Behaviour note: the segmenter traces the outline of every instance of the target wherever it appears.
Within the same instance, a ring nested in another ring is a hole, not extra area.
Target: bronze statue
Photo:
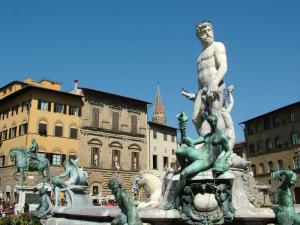
[[[24,148],[14,148],[10,150],[9,154],[12,161],[15,161],[16,165],[16,169],[13,174],[14,177],[17,178],[16,175],[18,173],[20,174],[19,183],[21,186],[24,185],[25,175],[25,171],[38,171],[39,175],[39,180],[44,183],[49,181],[50,179],[50,163],[48,159],[42,156],[37,156],[38,146],[38,145],[34,139],[32,139],[32,144],[28,149]]]
[[[115,198],[118,203],[121,210],[121,215],[115,217],[111,223],[111,225],[138,225],[142,225],[142,222],[138,215],[138,212],[135,206],[134,200],[133,199],[128,193],[126,190],[122,189],[121,184],[116,178],[111,178],[108,183],[108,187],[111,189],[113,194],[114,194]]]
[[[78,185],[87,186],[87,176],[86,172],[83,171],[83,169],[78,167],[77,162],[79,160],[75,160],[71,159],[70,161],[66,161],[63,163],[64,169],[65,171],[61,174],[53,178],[52,183],[55,195],[55,206],[58,206],[58,200],[59,200],[58,196],[60,188],[65,188],[71,185]],[[69,179],[66,181],[60,178],[65,176],[69,176]]]
[[[293,198],[292,194],[290,190],[290,187],[294,185],[297,179],[297,178],[296,174],[292,171],[286,170],[282,170],[271,173],[271,177],[275,180],[279,180],[279,184],[277,188],[278,204],[278,206],[273,206],[273,209],[275,212],[278,222],[279,225],[300,225],[300,215],[295,212],[295,209],[293,203]]]
[[[39,189],[39,205],[35,211],[32,214],[34,217],[41,218],[45,217],[51,210],[51,206],[52,206],[49,195],[48,196],[47,191],[44,187],[44,186]]]
[[[231,155],[232,150],[228,144],[228,140],[225,133],[217,130],[217,124],[218,120],[215,115],[210,115],[206,118],[211,127],[211,132],[203,136],[199,136],[198,139],[194,140],[186,136],[185,128],[186,129],[187,116],[183,112],[177,115],[178,120],[182,138],[181,142],[181,146],[176,150],[176,156],[181,166],[180,174],[180,178],[176,186],[174,194],[173,199],[165,205],[164,209],[171,209],[175,207],[175,202],[178,197],[181,193],[186,184],[187,179],[188,179],[200,172],[213,168],[214,174],[218,175],[224,172],[229,169],[229,163],[228,161]],[[196,145],[203,143],[203,147],[199,150],[195,148]]]

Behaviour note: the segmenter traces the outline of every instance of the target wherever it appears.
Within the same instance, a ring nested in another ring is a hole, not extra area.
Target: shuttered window
[[[92,108],[92,127],[94,127],[98,128],[99,126],[99,108]]]
[[[115,130],[119,130],[119,112],[113,112],[112,115],[112,129]]]
[[[136,134],[137,132],[137,116],[135,115],[131,115],[131,133],[132,133]]]

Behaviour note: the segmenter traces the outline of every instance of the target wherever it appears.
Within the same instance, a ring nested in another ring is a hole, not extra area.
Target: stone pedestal
[[[39,193],[35,190],[37,190],[35,186],[15,186],[17,194],[16,202],[15,206],[14,211],[15,214],[24,212],[24,208],[26,202],[27,203],[29,204],[29,211],[35,211],[39,204]]]

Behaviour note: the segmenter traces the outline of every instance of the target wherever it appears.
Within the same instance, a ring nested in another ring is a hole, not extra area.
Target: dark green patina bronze
[[[300,215],[295,212],[295,209],[293,203],[293,198],[292,194],[290,190],[290,187],[294,185],[297,179],[297,178],[296,174],[292,171],[286,170],[282,170],[271,173],[271,177],[275,180],[278,180],[279,182],[277,189],[278,207],[277,205],[273,205],[273,209],[276,215],[278,222],[279,225],[300,225]]]
[[[163,207],[166,209],[171,209],[175,207],[175,203],[177,199],[183,190],[187,182],[187,180],[194,176],[200,172],[207,170],[212,168],[216,177],[229,169],[229,159],[231,155],[232,150],[228,144],[228,139],[225,133],[217,130],[217,124],[218,120],[215,115],[211,115],[207,116],[207,120],[211,127],[211,132],[204,136],[199,136],[195,141],[186,135],[186,125],[188,118],[184,112],[177,114],[177,118],[179,122],[179,126],[181,134],[181,140],[180,147],[176,151],[176,155],[177,159],[181,166],[180,174],[180,178],[176,186],[174,194],[174,198]],[[199,144],[204,144],[199,151],[195,146]]]
[[[9,153],[11,160],[16,162],[16,169],[14,172],[13,176],[17,179],[17,173],[19,173],[19,185],[23,186],[24,184],[24,180],[26,179],[25,175],[25,171],[38,171],[39,175],[40,181],[44,183],[49,181],[50,177],[50,172],[49,174],[50,167],[50,163],[48,159],[42,156],[37,156],[38,146],[37,142],[33,139],[32,138],[32,143],[30,147],[28,148],[15,148],[11,149]]]
[[[112,191],[113,195],[114,194],[115,198],[118,203],[121,210],[121,215],[115,217],[111,223],[113,225],[142,225],[142,222],[138,215],[138,212],[133,199],[128,193],[126,190],[122,189],[121,184],[116,178],[113,178],[108,181],[108,186]]]

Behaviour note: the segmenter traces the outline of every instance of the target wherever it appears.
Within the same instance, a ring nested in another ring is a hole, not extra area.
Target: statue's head
[[[183,190],[183,193],[186,194],[186,195],[191,193],[192,191],[192,190],[189,186],[185,186]]]
[[[36,140],[34,138],[31,140],[32,144],[36,142]]]
[[[39,189],[39,194],[42,195],[43,195],[47,193],[47,189],[43,186]]]
[[[121,183],[117,180],[119,179],[113,178],[109,180],[108,183],[108,187],[113,191],[111,192],[116,193],[119,188],[121,188]]]
[[[198,38],[203,44],[203,45],[208,46],[213,43],[214,39],[213,27],[210,21],[204,21],[196,25],[196,34]]]
[[[207,122],[210,124],[211,128],[216,128],[217,126],[218,119],[216,115],[212,114],[207,117]]]

